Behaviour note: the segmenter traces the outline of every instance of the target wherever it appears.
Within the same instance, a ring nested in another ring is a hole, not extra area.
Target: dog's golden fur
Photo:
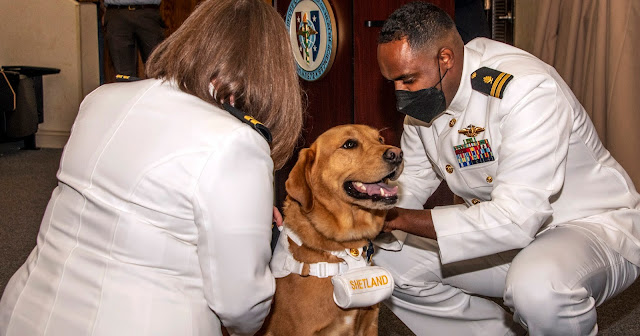
[[[310,147],[301,151],[299,157],[286,182],[287,197],[284,206],[285,225],[300,237],[303,243],[301,247],[289,240],[290,250],[295,259],[304,263],[303,274],[309,274],[309,263],[326,262],[335,263],[343,261],[328,252],[363,247],[381,231],[387,210],[392,207],[397,198],[393,188],[384,188],[388,194],[370,196],[364,189],[362,182],[374,189],[387,184],[378,182],[397,178],[402,170],[402,154],[398,148],[384,144],[377,130],[363,125],[343,125],[331,129],[322,134]],[[371,307],[341,310],[333,301],[333,286],[330,278],[320,278],[312,276],[302,276],[294,273],[276,280],[276,292],[271,312],[260,334],[279,336],[293,335],[377,335],[379,303]],[[361,194],[346,190],[358,182]]]

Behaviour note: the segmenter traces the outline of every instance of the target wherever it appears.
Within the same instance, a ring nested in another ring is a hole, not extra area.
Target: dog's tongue
[[[376,183],[368,183],[354,182],[354,187],[361,192],[366,193],[371,196],[376,195],[389,196],[393,196],[397,195],[398,186],[392,187],[382,182]]]

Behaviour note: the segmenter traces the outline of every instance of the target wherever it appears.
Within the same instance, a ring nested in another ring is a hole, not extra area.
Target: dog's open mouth
[[[390,174],[378,182],[368,183],[357,181],[346,181],[343,186],[347,194],[352,197],[358,199],[368,199],[377,202],[382,202],[388,204],[392,204],[396,202],[398,198],[397,195],[398,187],[388,185],[387,183],[390,177],[394,175],[394,171]]]

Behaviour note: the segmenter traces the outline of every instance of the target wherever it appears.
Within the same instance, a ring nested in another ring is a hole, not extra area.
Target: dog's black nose
[[[395,164],[399,164],[401,163],[403,158],[403,154],[402,150],[396,147],[393,147],[386,150],[383,155],[383,159],[388,162],[391,163]]]

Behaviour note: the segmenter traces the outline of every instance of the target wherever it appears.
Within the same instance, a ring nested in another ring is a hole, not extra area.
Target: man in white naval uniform
[[[395,314],[418,335],[510,335],[524,333],[523,326],[532,335],[595,335],[597,331],[596,307],[626,289],[638,276],[640,261],[640,197],[626,172],[602,145],[585,110],[555,70],[530,54],[505,44],[482,38],[470,41],[465,47],[449,16],[437,7],[424,3],[410,3],[395,11],[385,23],[379,38],[378,59],[382,75],[395,83],[398,109],[407,115],[402,140],[405,168],[399,180],[400,200],[398,207],[389,213],[373,262],[392,271],[396,285],[393,296],[387,303]],[[424,210],[423,205],[442,180],[467,203]],[[487,297],[503,297],[514,318],[491,300]]]

